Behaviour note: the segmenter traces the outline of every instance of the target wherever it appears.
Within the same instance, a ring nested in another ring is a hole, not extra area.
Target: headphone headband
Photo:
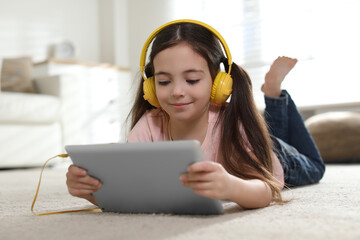
[[[220,41],[224,49],[225,53],[226,54],[229,66],[228,74],[230,74],[231,70],[232,60],[231,54],[228,46],[224,39],[220,34],[219,32],[209,25],[199,21],[195,20],[185,19],[181,19],[183,20],[177,20],[169,22],[163,25],[158,28],[149,36],[144,45],[141,53],[140,62],[140,70],[142,74],[144,81],[146,78],[144,70],[146,58],[146,54],[149,46],[152,41],[160,31],[169,26],[174,24],[181,23],[193,23],[204,27],[213,33]]]

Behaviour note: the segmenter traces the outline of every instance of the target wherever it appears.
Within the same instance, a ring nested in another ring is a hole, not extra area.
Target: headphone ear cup
[[[156,95],[155,82],[153,77],[151,77],[146,79],[145,79],[143,83],[143,91],[144,93],[143,98],[148,101],[151,105],[157,108],[160,108],[160,104],[159,103]]]
[[[232,79],[231,75],[225,72],[219,72],[216,77],[213,84],[210,100],[213,104],[217,105],[221,105],[227,100],[230,95],[232,91],[233,80]]]

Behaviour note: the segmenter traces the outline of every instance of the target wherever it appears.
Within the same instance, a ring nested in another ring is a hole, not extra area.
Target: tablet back
[[[200,145],[198,141],[172,141],[170,142],[133,143],[95,144],[97,145],[74,145],[65,147],[74,164],[87,170],[88,174],[98,179],[102,182],[102,187],[93,195],[100,207],[105,211],[125,213],[163,213],[178,214],[201,215],[211,215],[223,213],[221,201],[200,196],[194,193],[192,189],[182,186],[179,176],[187,171],[187,167],[192,164],[203,159],[203,154]]]

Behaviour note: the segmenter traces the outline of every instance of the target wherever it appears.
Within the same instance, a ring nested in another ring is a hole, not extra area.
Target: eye
[[[188,83],[192,85],[198,83],[199,81],[199,79],[194,79],[196,80],[186,80],[187,82]]]
[[[165,86],[169,84],[171,82],[169,81],[158,81],[158,85],[163,86]]]

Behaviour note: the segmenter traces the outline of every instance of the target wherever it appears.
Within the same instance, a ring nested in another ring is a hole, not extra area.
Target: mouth
[[[175,108],[180,109],[185,107],[191,104],[192,103],[173,103],[175,104],[170,104]]]

